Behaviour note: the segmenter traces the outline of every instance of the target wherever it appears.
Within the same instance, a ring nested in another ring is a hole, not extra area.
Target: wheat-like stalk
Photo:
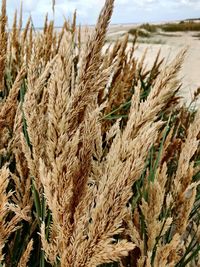
[[[168,66],[164,66],[159,50],[151,69],[145,64],[148,54],[147,49],[139,60],[135,58],[136,37],[131,45],[128,33],[105,49],[107,31],[114,7],[114,0],[106,0],[95,27],[91,34],[83,33],[83,29],[77,26],[77,12],[73,14],[72,22],[65,20],[61,30],[57,31],[54,26],[54,22],[45,17],[43,31],[35,30],[31,16],[22,30],[23,12],[22,1],[19,16],[15,11],[12,28],[8,32],[6,9],[6,1],[3,0],[0,18],[0,260],[0,266],[24,267],[28,266],[95,267],[99,266],[136,267],[169,267],[199,266],[200,258],[198,254],[200,238],[199,201],[199,137],[200,111],[192,111],[180,103],[180,99],[177,95],[181,81],[177,78],[187,51],[183,49]],[[52,1],[52,9],[54,13],[56,1]],[[194,98],[198,97],[198,89]]]

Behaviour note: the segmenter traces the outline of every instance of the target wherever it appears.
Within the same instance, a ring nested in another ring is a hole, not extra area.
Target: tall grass
[[[0,57],[1,63],[0,74],[1,90],[0,113],[0,266],[24,267],[49,266],[59,267],[134,266],[177,266],[199,266],[200,216],[199,168],[200,156],[199,151],[200,111],[190,109],[184,106],[177,95],[181,87],[177,75],[182,65],[186,51],[182,50],[168,66],[163,66],[163,60],[158,53],[152,68],[148,69],[144,63],[146,54],[140,59],[135,58],[135,50],[136,38],[128,50],[128,34],[102,54],[109,22],[113,11],[114,0],[106,0],[93,33],[86,37],[86,43],[82,43],[82,30],[76,26],[76,13],[71,23],[66,20],[60,32],[54,30],[54,22],[45,18],[43,32],[35,32],[30,18],[22,31],[22,16],[15,15],[12,31],[7,31],[6,0],[2,4],[0,23]],[[198,98],[199,90],[194,95],[194,102]]]

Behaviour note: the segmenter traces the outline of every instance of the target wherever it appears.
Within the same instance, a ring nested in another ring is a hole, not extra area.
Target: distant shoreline
[[[155,24],[159,24],[168,23],[177,22],[177,23],[181,21],[200,21],[200,18],[187,18],[185,19],[170,20],[154,21],[146,21],[136,22],[116,23],[110,23],[111,28],[112,26],[125,26],[138,25],[146,23]],[[77,26],[81,25],[83,27],[95,27],[96,24],[77,24]],[[43,30],[43,26],[39,27],[34,27],[35,30]],[[57,25],[59,26],[54,26],[55,29],[61,29],[62,27],[62,25]],[[8,29],[11,30],[11,28]],[[21,29],[24,30],[24,28]]]

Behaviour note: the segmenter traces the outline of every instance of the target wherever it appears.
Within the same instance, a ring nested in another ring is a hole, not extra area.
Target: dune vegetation
[[[158,53],[151,69],[144,64],[145,56],[137,60],[134,53],[137,39],[128,46],[128,33],[102,53],[110,20],[113,12],[114,0],[106,0],[93,33],[83,39],[83,31],[76,24],[76,12],[71,22],[66,20],[60,32],[54,28],[54,22],[45,17],[43,31],[34,30],[31,17],[27,22],[26,27],[22,29],[23,7],[20,14],[15,13],[12,29],[8,30],[6,7],[6,0],[2,0],[0,20],[0,267],[129,267],[171,267],[200,266],[200,184],[200,110],[194,107],[200,91],[196,90],[191,106],[185,106],[179,95],[182,81],[177,78],[187,51],[183,49],[167,67]]]
[[[180,32],[185,31],[183,32],[188,31],[195,31],[199,32],[200,30],[200,22],[198,21],[194,21],[190,20],[192,21],[181,21],[178,23],[167,23],[161,26],[161,29],[166,32]]]
[[[187,20],[185,21],[176,22],[172,23],[154,24],[152,24],[146,23],[136,27],[132,28],[129,30],[129,34],[134,35],[138,34],[137,35],[142,38],[149,38],[155,36],[159,34],[170,37],[170,36],[174,36],[173,33],[176,33],[177,35],[177,32],[183,33],[184,32],[193,32],[196,34],[194,35],[199,35],[200,29],[200,22],[195,20]],[[172,33],[171,35],[169,34]]]

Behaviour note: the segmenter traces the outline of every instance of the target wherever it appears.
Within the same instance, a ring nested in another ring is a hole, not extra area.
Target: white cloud
[[[121,22],[155,21],[162,20],[175,19],[199,16],[198,14],[200,7],[200,0],[115,0],[115,8],[112,21],[116,23]],[[57,25],[61,25],[63,21],[63,15],[67,17],[72,14],[75,9],[77,9],[78,18],[78,22],[90,24],[95,23],[99,13],[103,5],[105,0],[56,0],[56,10],[55,17]],[[25,19],[31,13],[34,22],[36,26],[42,26],[43,24],[45,14],[48,12],[49,16],[52,17],[52,0],[23,0],[24,11],[25,15]],[[7,3],[9,16],[13,16],[14,10],[20,6],[20,0],[7,0]]]
[[[27,0],[23,1],[23,8],[25,12],[28,11],[29,12],[35,10],[37,6],[39,1],[31,0]]]

